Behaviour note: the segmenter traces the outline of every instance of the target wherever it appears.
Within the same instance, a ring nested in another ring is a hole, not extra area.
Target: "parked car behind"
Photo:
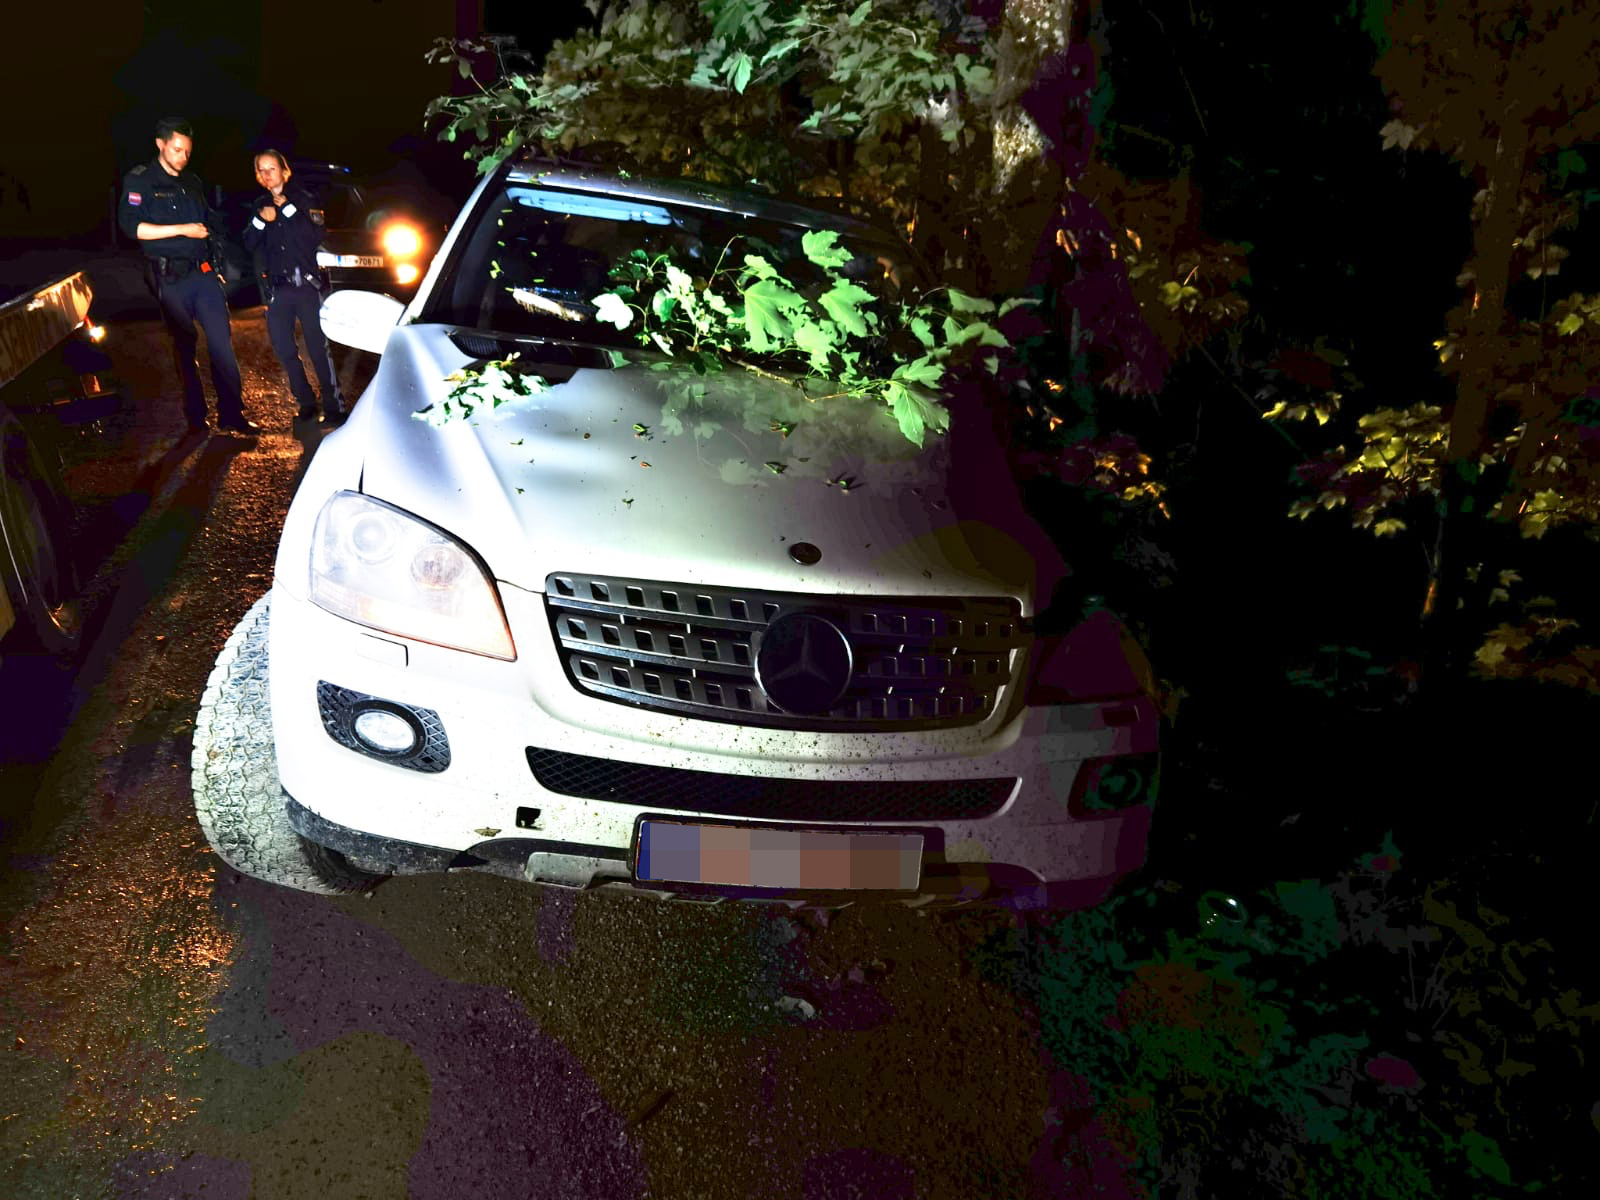
[[[894,238],[853,220],[681,181],[661,184],[523,163],[487,175],[462,211],[411,301],[336,291],[322,309],[329,337],[383,355],[348,424],[321,443],[285,519],[273,588],[248,611],[219,658],[196,719],[193,783],[198,819],[219,856],[243,873],[316,892],[368,888],[388,874],[475,869],[566,888],[614,888],[664,899],[755,899],[828,907],[866,900],[1071,906],[1095,901],[1144,858],[1154,790],[1159,718],[1143,653],[1112,613],[1080,610],[1068,568],[1024,511],[985,422],[957,411],[950,434],[915,447],[879,401],[834,397],[811,405],[789,382],[737,370],[701,377],[653,369],[627,335],[593,318],[613,266],[637,249],[708,262],[742,242],[783,263],[809,230],[833,229],[864,263],[904,255]],[[552,386],[462,421],[428,422],[461,370],[512,357]]]
[[[313,197],[312,219],[324,227],[324,237],[317,253],[317,264],[326,271],[331,287],[369,289],[409,300],[442,236],[442,224],[431,219],[427,200],[369,184],[343,165],[320,162],[302,162],[291,158],[292,181]],[[257,265],[244,249],[240,234],[253,213],[253,202],[260,189],[218,193],[218,205],[227,218],[230,234],[224,250],[226,285],[232,304],[261,303]]]
[[[81,634],[79,568],[74,554],[72,509],[61,477],[62,449],[72,430],[105,417],[121,406],[109,359],[100,346],[106,330],[89,317],[93,288],[85,272],[70,272],[41,285],[36,280],[20,287],[0,283],[0,656],[19,651],[54,655],[74,650]]]

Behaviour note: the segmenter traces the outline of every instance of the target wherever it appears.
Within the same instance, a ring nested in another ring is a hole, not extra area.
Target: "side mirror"
[[[381,355],[389,337],[405,310],[405,305],[397,299],[380,293],[354,289],[331,292],[320,308],[320,322],[325,335],[334,342]]]

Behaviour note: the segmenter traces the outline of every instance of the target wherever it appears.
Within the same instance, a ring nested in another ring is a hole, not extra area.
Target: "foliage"
[[[937,396],[954,360],[981,357],[997,370],[991,350],[1007,348],[1007,339],[983,316],[1003,315],[1026,302],[1017,300],[1000,307],[952,288],[942,288],[942,305],[927,298],[892,305],[838,271],[852,258],[833,231],[809,231],[802,236],[804,258],[818,269],[823,281],[808,287],[795,282],[769,258],[748,249],[736,255],[728,245],[706,278],[696,278],[666,256],[636,251],[613,270],[619,286],[596,299],[600,318],[626,330],[637,323],[637,337],[699,375],[717,373],[732,365],[760,373],[789,375],[811,403],[842,395],[872,397],[888,404],[905,436],[920,447],[927,429],[944,432],[949,418]]]
[[[1293,503],[1291,516],[1344,506],[1357,526],[1387,537],[1409,530],[1418,533],[1430,570],[1425,612],[1458,626],[1457,612],[1480,613],[1487,599],[1467,573],[1495,529],[1513,529],[1525,538],[1540,538],[1560,525],[1593,529],[1600,521],[1600,421],[1595,420],[1593,379],[1600,368],[1600,299],[1554,284],[1569,253],[1552,238],[1577,224],[1586,197],[1568,184],[1585,166],[1577,147],[1600,136],[1600,85],[1589,65],[1600,42],[1600,22],[1593,13],[1541,0],[1479,0],[1459,6],[1397,3],[1387,15],[1376,71],[1390,98],[1392,117],[1379,132],[1385,147],[1405,154],[1434,149],[1450,157],[1476,184],[1467,215],[1473,225],[1473,250],[1454,280],[1462,295],[1434,343],[1440,372],[1455,394],[1450,404],[1379,402],[1357,420],[1354,435],[1296,472],[1309,494]],[[1320,403],[1276,404],[1266,415],[1274,420],[1330,417],[1341,392],[1323,386]],[[1496,672],[1513,646],[1500,631],[1479,652],[1479,667]],[[1539,282],[1537,313],[1515,301],[1518,280]],[[1367,3],[1362,18],[1369,29],[1386,6]]]
[[[1503,1148],[1521,1129],[1516,1096],[1532,1087],[1535,1065],[1561,1064],[1600,1013],[1572,989],[1547,997],[1531,983],[1534,965],[1551,951],[1548,941],[1517,942],[1505,920],[1479,905],[1475,920],[1465,919],[1447,881],[1418,890],[1400,885],[1402,856],[1388,837],[1332,880],[1280,881],[1247,900],[1211,891],[1199,897],[1185,920],[1178,885],[1159,883],[1032,929],[993,936],[974,955],[983,974],[1018,990],[1037,1008],[1050,1056],[1081,1079],[1080,1112],[1062,1116],[1075,1133],[1060,1150],[1066,1161],[1085,1154],[1122,1160],[1149,1197],[1207,1182],[1201,1193],[1414,1200],[1435,1195],[1504,1196],[1542,1190],[1524,1171],[1560,1172],[1547,1163],[1509,1162]],[[1350,973],[1409,992],[1410,1002],[1381,1009],[1371,1004],[1387,991],[1351,994]],[[1417,1097],[1429,1085],[1449,1101],[1425,1112]],[[1488,1118],[1474,1102],[1485,1087],[1500,1092]],[[1404,1029],[1435,1034],[1413,1042]]]
[[[1525,605],[1519,619],[1502,621],[1489,631],[1474,655],[1473,669],[1484,678],[1529,679],[1580,688],[1592,694],[1600,694],[1600,647],[1579,644],[1579,622],[1556,615],[1552,597],[1539,597]]]
[[[490,147],[478,164],[484,171],[523,143],[557,154],[601,145],[611,159],[732,184],[759,181],[787,194],[861,196],[869,206],[911,219],[904,199],[915,181],[915,129],[928,124],[941,140],[971,148],[979,139],[970,114],[993,92],[995,47],[981,22],[968,18],[948,23],[931,4],[908,0],[852,4],[831,0],[707,0],[699,4],[627,0],[589,4],[598,24],[555,46],[540,73],[520,70],[515,47],[505,39],[439,40],[429,59],[454,63],[461,76],[480,83],[477,95],[434,100],[426,118],[444,117],[439,134],[450,142],[470,133]],[[846,140],[853,148],[848,164],[828,153],[828,144]],[[491,57],[495,68],[488,82],[477,79]]]
[[[784,195],[831,203],[906,229],[942,275],[971,289],[986,278],[985,248],[1008,213],[990,155],[997,115],[1016,98],[996,90],[1006,41],[1001,32],[974,18],[950,16],[951,6],[911,0],[869,4],[840,0],[705,0],[697,4],[629,0],[591,6],[599,24],[556,46],[536,74],[505,39],[438,41],[429,58],[451,64],[478,89],[470,96],[437,98],[426,112],[445,140],[476,139],[465,151],[485,171],[522,144],[549,154],[581,153],[626,169],[764,186]],[[1065,123],[1053,132],[1066,174],[1059,215],[1032,236],[1070,261],[1074,294],[1063,307],[1081,310],[1080,326],[1104,363],[1098,374],[1119,392],[1154,392],[1170,356],[1241,320],[1248,306],[1233,288],[1244,277],[1244,250],[1199,236],[1195,193],[1184,181],[1128,180],[1092,154],[1093,128],[1110,90],[1095,94],[1093,64],[1079,53],[1070,65],[1051,62],[1046,104],[1059,104]],[[1147,324],[1166,351],[1150,362],[1139,335]]]
[[[451,373],[445,380],[456,384],[443,400],[413,415],[435,426],[471,417],[481,408],[492,410],[515,400],[547,391],[550,385],[543,377],[520,369],[516,361],[520,355],[514,354],[503,360],[490,360],[478,369],[464,368]]]

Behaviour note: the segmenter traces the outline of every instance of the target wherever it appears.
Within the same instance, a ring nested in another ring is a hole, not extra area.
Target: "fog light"
[[[324,729],[334,743],[392,766],[428,773],[437,773],[449,769],[451,758],[450,745],[437,710],[405,704],[338,686],[323,680],[317,683],[317,707]]]
[[[377,709],[369,709],[358,713],[353,722],[353,731],[361,741],[371,748],[387,754],[404,754],[414,750],[418,741],[417,732],[410,723],[396,713]]]
[[[1089,813],[1124,810],[1139,805],[1153,805],[1159,792],[1160,753],[1137,753],[1086,760],[1078,773],[1068,805],[1069,811],[1081,816]]]
[[[420,271],[416,265],[408,263],[398,264],[394,269],[396,281],[400,284],[410,284],[418,278]]]

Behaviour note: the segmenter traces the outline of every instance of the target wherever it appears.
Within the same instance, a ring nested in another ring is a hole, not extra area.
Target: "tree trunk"
[[[1485,211],[1476,226],[1471,264],[1474,290],[1460,343],[1461,363],[1438,504],[1440,526],[1423,613],[1424,674],[1447,686],[1465,672],[1476,605],[1470,605],[1468,571],[1481,557],[1489,510],[1496,496],[1481,486],[1480,458],[1488,442],[1488,427],[1495,401],[1492,362],[1504,340],[1514,243],[1519,233],[1516,204],[1527,165],[1529,149],[1526,124],[1508,113],[1485,182]]]
[[[1073,0],[1007,0],[999,36],[995,91],[992,102],[994,209],[981,234],[981,250],[989,272],[987,291],[1018,292],[1027,282],[1043,228],[1056,210],[1063,181],[1059,165],[1051,159],[1048,139],[1024,107],[1024,100],[1038,80],[1042,68],[1065,55],[1071,41],[1076,5]]]

